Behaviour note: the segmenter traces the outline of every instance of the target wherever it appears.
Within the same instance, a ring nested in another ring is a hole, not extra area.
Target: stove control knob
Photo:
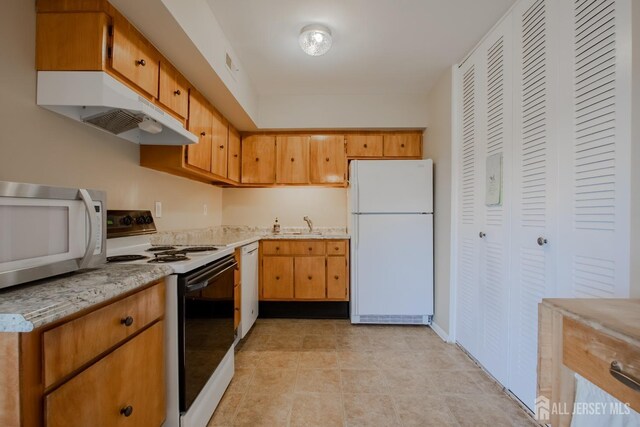
[[[141,225],[145,223],[145,218],[144,216],[140,216],[136,218],[136,224]]]
[[[145,217],[145,222],[146,224],[150,224],[153,223],[153,219],[151,215]]]
[[[127,215],[121,219],[122,224],[126,225],[127,226],[131,225],[133,223],[133,219],[131,216]]]

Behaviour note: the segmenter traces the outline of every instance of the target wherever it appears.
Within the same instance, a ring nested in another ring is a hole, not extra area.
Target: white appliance
[[[430,324],[433,313],[433,249],[432,160],[355,160],[350,163],[350,187],[349,194],[351,214],[351,254],[352,258],[351,279],[351,323]]]
[[[39,71],[37,75],[37,104],[58,113],[93,126],[138,144],[167,145],[186,145],[198,142],[198,137],[184,128],[182,123],[105,72],[97,71]]]
[[[239,338],[244,338],[255,322],[258,316],[258,247],[258,243],[257,242],[241,247],[241,307],[242,319],[240,323],[238,332]]]
[[[106,192],[85,189],[53,187],[31,184],[0,181],[0,289],[27,282],[104,264],[105,260],[105,218],[103,214],[106,198]]]

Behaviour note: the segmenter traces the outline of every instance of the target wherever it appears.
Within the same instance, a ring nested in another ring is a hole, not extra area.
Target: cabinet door
[[[346,136],[346,142],[347,156],[355,158],[372,157],[383,157],[383,135],[365,135],[351,134]]]
[[[294,296],[294,262],[293,257],[263,257],[262,262],[262,299],[292,299]]]
[[[188,113],[189,91],[189,85],[185,78],[167,61],[160,61],[159,94],[158,101],[182,118],[187,118]]]
[[[187,146],[187,164],[203,170],[207,172],[211,172],[212,148],[212,117],[208,102],[196,91],[192,90],[190,94],[188,130],[199,137],[198,144],[192,144]]]
[[[315,135],[310,137],[309,147],[310,155],[310,183],[341,183],[346,181],[346,154],[344,140],[344,135],[339,135],[323,136]]]
[[[383,153],[385,157],[421,157],[422,151],[422,134],[409,134],[399,133],[397,134],[385,134],[383,140]]]
[[[325,256],[311,256],[309,257],[295,257],[295,299],[326,299],[325,263]]]
[[[112,56],[111,67],[153,97],[158,98],[159,67],[160,56],[154,47],[139,34],[135,28],[123,18],[116,18],[114,24]]]
[[[344,300],[348,298],[348,277],[347,258],[343,256],[329,256],[327,259],[327,299],[335,299]]]
[[[242,170],[241,168],[242,183],[257,184],[271,184],[275,183],[275,165],[276,161],[275,144],[275,136],[251,136],[242,139]]]
[[[240,136],[237,130],[230,125],[229,124],[228,141],[228,164],[227,177],[233,181],[240,182],[241,146]]]
[[[303,184],[309,182],[309,136],[276,136],[277,155],[276,182],[282,184]]]
[[[223,117],[213,110],[211,117],[212,117],[212,134],[211,169],[212,173],[223,177],[227,177],[227,158],[228,136],[228,123],[224,117]]]
[[[164,397],[164,322],[160,321],[111,353],[104,357],[45,397],[45,424],[49,427],[76,427],[93,426],[97,427],[130,426],[159,426],[165,418],[166,411]],[[126,417],[122,412],[130,406],[131,414]]]

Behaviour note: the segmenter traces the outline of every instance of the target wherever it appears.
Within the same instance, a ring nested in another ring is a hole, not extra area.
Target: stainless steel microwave
[[[106,193],[101,191],[73,188],[50,187],[41,185],[0,181],[0,289],[81,269],[99,266],[106,262],[106,217],[104,213],[106,206]]]

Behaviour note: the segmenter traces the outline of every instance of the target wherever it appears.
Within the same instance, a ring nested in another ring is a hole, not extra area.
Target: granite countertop
[[[92,306],[103,302],[170,275],[174,271],[167,265],[113,264],[105,264],[103,267],[87,270],[11,288],[0,291],[0,332],[27,332]]]
[[[583,298],[553,298],[542,300],[542,304],[559,311],[565,316],[584,323],[593,328],[640,348],[640,299],[591,298],[587,299]]]
[[[318,227],[314,229],[321,234],[309,234],[306,228],[298,227],[283,227],[281,233],[273,234],[270,227],[224,226],[211,228],[157,233],[151,237],[151,243],[155,245],[207,245],[240,247],[264,239],[350,239],[349,235],[344,228],[334,227]]]

